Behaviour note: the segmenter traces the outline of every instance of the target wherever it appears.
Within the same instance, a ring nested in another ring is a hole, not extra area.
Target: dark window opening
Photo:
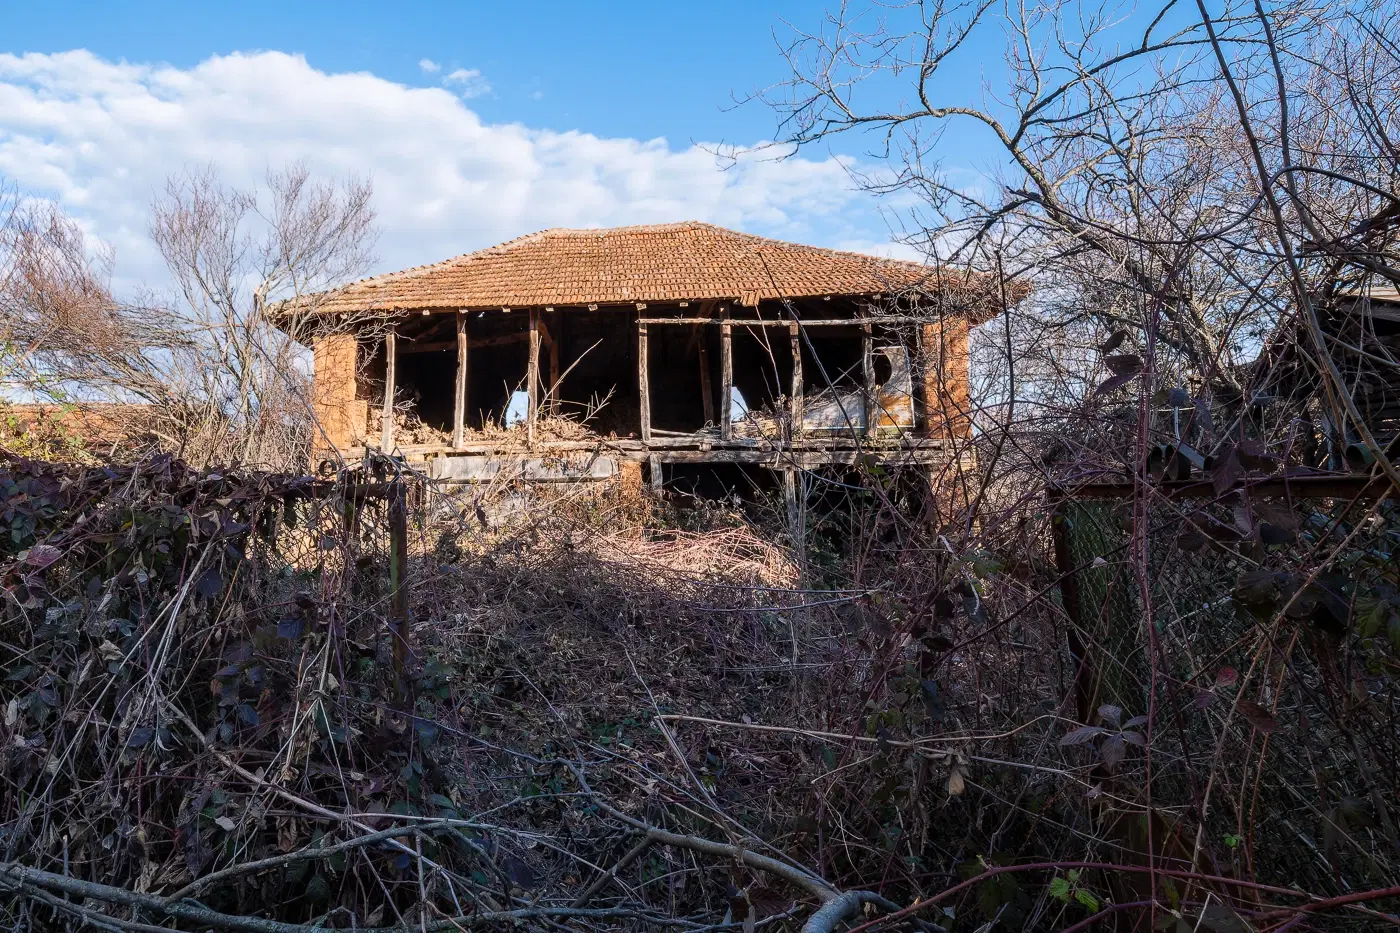
[[[744,327],[736,322],[732,331],[733,385],[741,395],[749,413],[757,416],[777,414],[791,398],[793,363],[790,334],[786,328],[758,327]]]

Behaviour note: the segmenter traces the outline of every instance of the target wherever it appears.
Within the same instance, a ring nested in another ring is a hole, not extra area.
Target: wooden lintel
[[[465,431],[465,416],[467,408],[467,398],[469,350],[466,315],[460,312],[456,316],[457,356],[457,364],[454,397],[453,422],[453,447],[458,450],[463,446]]]
[[[382,404],[381,450],[386,453],[392,452],[394,439],[394,401],[396,389],[396,372],[397,344],[395,328],[391,325],[385,335],[385,370],[384,393]]]

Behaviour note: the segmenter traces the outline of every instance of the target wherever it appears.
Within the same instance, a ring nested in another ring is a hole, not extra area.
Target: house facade
[[[701,464],[790,470],[849,465],[864,456],[911,467],[939,462],[969,433],[968,330],[1002,308],[1006,289],[978,275],[771,240],[697,222],[607,229],[548,230],[449,260],[376,277],[275,307],[274,317],[315,348],[315,409],[321,429],[316,460],[352,460],[375,448],[403,457],[444,481],[479,482],[508,476],[541,481],[607,479],[639,463],[656,483]]]

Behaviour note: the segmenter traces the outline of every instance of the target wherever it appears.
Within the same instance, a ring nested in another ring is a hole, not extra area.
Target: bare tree
[[[294,469],[304,461],[312,427],[308,369],[304,351],[294,339],[315,309],[300,305],[304,318],[280,319],[275,327],[263,312],[269,303],[317,292],[361,273],[371,262],[375,237],[370,184],[352,178],[343,184],[315,182],[305,164],[297,164],[267,174],[262,190],[246,190],[225,185],[210,168],[173,177],[153,206],[152,232],[199,335],[199,361],[185,372],[187,396],[199,399],[198,423],[188,435],[218,439],[235,434],[239,441],[231,454],[241,462]],[[222,444],[190,452],[195,463],[205,463],[231,455]]]
[[[1398,85],[1393,5],[1226,4],[1208,17],[1167,2],[1145,7],[1059,2],[1039,6],[931,1],[892,6],[840,7],[817,32],[798,33],[784,49],[793,78],[760,95],[779,111],[784,140],[798,148],[852,134],[874,141],[882,172],[863,178],[871,190],[916,195],[909,238],[940,258],[986,262],[1000,254],[1013,274],[1033,275],[1039,288],[1037,326],[1063,328],[1087,319],[1095,344],[1122,330],[1130,339],[1119,352],[1152,350],[1152,367],[1168,385],[1192,386],[1199,397],[1247,392],[1244,364],[1297,309],[1295,286],[1324,297],[1373,275],[1395,280],[1396,158],[1393,101]],[[943,169],[938,158],[956,133],[987,140],[994,154],[984,184],[971,185]],[[973,89],[963,79],[973,55],[1000,44],[1006,76]],[[1296,284],[1275,232],[1277,219],[1298,239]]]

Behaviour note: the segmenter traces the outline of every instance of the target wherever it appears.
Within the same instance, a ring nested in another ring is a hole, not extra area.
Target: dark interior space
[[[858,327],[810,327],[802,344],[804,397],[815,395],[831,386],[844,390],[860,389],[863,382],[862,358],[863,352],[863,336]],[[877,355],[876,362],[877,368],[881,360]]]
[[[717,425],[721,419],[719,398],[721,375],[719,329],[712,325],[653,325],[648,329],[648,348],[651,418],[653,430],[692,433],[704,428],[708,420]],[[710,393],[710,419],[706,417],[704,386],[708,380]]]
[[[616,311],[574,312],[549,316],[548,327],[559,343],[559,373],[563,377],[556,393],[560,413],[579,421],[592,412],[587,426],[601,434],[625,437],[638,433],[640,424],[637,378],[635,326],[631,313]],[[550,379],[546,353],[542,350],[542,381],[547,389]]]
[[[450,432],[452,428],[456,373],[456,353],[451,351],[434,351],[415,353],[401,353],[396,370],[397,398],[399,404],[410,403],[420,419],[427,425],[436,429]]]
[[[467,318],[469,352],[467,398],[465,421],[469,428],[480,429],[488,422],[502,423],[513,392],[527,389],[526,379],[529,354],[528,315],[489,315],[473,314]]]
[[[768,495],[780,488],[780,475],[769,468],[748,464],[703,463],[695,464],[664,464],[660,465],[664,487],[674,504],[681,508],[696,507],[707,501],[716,501],[737,497],[744,503],[751,506],[766,499]]]

